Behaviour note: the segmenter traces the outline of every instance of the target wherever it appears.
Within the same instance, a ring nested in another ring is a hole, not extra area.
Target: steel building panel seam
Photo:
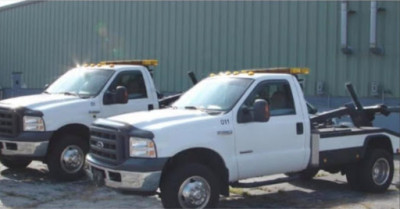
[[[398,98],[400,93],[398,82],[400,63],[398,58],[400,50],[399,37],[399,24],[400,2],[378,2],[378,7],[386,8],[385,12],[378,12],[377,42],[385,47],[385,54],[381,56],[371,54],[367,48],[370,6],[369,2],[349,2],[349,8],[357,12],[349,17],[348,42],[356,49],[353,55],[344,55],[339,51],[338,24],[340,2],[164,2],[130,2],[49,2],[31,4],[0,10],[0,26],[8,30],[0,30],[1,44],[0,86],[4,88],[11,87],[10,77],[12,71],[20,71],[24,73],[24,82],[31,88],[41,88],[77,62],[96,62],[103,59],[118,58],[143,58],[154,55],[162,64],[155,72],[156,83],[162,91],[168,92],[184,90],[191,85],[183,74],[188,70],[195,70],[199,78],[213,72],[227,69],[234,70],[251,67],[265,67],[283,65],[295,65],[311,67],[311,74],[306,79],[305,91],[307,95],[315,95],[315,82],[321,80],[325,82],[330,96],[347,96],[342,85],[345,81],[352,81],[362,97],[370,97],[370,82],[375,81],[386,90],[391,90],[393,94],[384,96]],[[113,34],[117,38],[107,43],[107,37],[101,37],[95,27],[104,22],[108,35]]]

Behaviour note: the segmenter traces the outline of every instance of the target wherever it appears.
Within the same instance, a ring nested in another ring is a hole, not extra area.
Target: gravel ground
[[[155,196],[142,196],[130,194],[124,194],[104,187],[98,188],[90,183],[88,180],[84,180],[66,183],[55,182],[48,178],[48,171],[45,165],[38,162],[34,162],[26,169],[16,171],[7,169],[0,164],[0,208],[117,208],[162,208],[159,197]],[[396,166],[395,175],[392,184],[387,192],[383,194],[368,194],[352,191],[346,183],[345,177],[338,174],[331,174],[323,172],[319,172],[314,180],[306,182],[297,181],[290,183],[285,183],[251,189],[231,189],[231,196],[227,198],[222,198],[220,204],[220,208],[355,208],[369,208],[396,209],[400,208],[400,157],[396,155],[395,166]],[[278,175],[276,177],[282,177]]]

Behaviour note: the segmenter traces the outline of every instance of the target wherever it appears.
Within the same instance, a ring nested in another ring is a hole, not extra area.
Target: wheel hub
[[[372,176],[374,183],[378,185],[382,185],[386,183],[389,177],[390,172],[390,168],[389,163],[385,158],[379,158],[374,164],[372,168]]]
[[[211,192],[209,184],[207,182],[204,178],[197,176],[193,177],[191,177],[184,181],[180,188],[178,195],[179,195],[179,201],[181,205],[185,208],[203,208],[207,205],[210,198],[210,192]]]
[[[61,156],[61,165],[63,169],[64,170],[69,173],[74,173],[80,170],[83,165],[84,154],[81,148],[75,145],[71,145],[67,147],[66,147],[62,153]]]

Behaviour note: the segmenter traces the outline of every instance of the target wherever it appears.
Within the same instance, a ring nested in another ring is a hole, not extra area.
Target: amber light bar
[[[248,72],[261,73],[277,73],[294,74],[309,74],[309,68],[267,68],[265,69],[260,69],[248,70]]]
[[[135,65],[152,66],[157,66],[158,64],[158,60],[152,59],[147,59],[143,60],[127,60],[109,61],[102,61],[98,64],[105,65]]]

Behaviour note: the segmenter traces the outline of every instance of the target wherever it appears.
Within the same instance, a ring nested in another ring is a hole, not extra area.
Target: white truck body
[[[35,95],[13,98],[0,101],[0,119],[1,123],[0,132],[0,157],[5,165],[11,167],[15,167],[15,162],[19,161],[30,162],[29,160],[42,160],[46,162],[51,148],[49,148],[50,144],[57,144],[61,135],[77,135],[88,144],[89,132],[89,125],[96,119],[100,117],[106,117],[131,112],[142,111],[159,108],[159,105],[156,90],[150,73],[148,67],[140,64],[110,65],[101,64],[89,66],[73,68],[48,87],[43,93]],[[129,97],[127,104],[122,104],[114,102],[105,104],[105,96],[114,90],[117,84],[120,86],[127,85],[136,85],[131,88],[140,88],[141,95],[135,97],[136,92],[129,93]],[[26,125],[24,121],[26,116],[34,117],[33,122],[40,121],[41,130],[24,130]],[[69,84],[79,86],[81,90],[77,89],[76,92],[59,92],[64,86],[68,86]],[[104,80],[96,80],[94,76],[97,73],[105,73]],[[93,94],[87,95],[88,91],[97,87],[99,90]],[[93,73],[93,79],[88,75]],[[50,89],[55,92],[46,92]],[[13,117],[12,121],[7,117]],[[83,159],[84,155],[78,157]]]
[[[103,150],[95,144],[100,141],[108,142],[98,134],[92,138],[93,142],[92,150],[87,157],[87,173],[93,178],[99,180],[98,173],[102,173],[99,178],[105,178],[105,184],[113,188],[143,191],[155,191],[160,185],[162,199],[165,206],[186,207],[192,206],[203,207],[208,205],[197,204],[196,200],[201,202],[202,191],[211,189],[207,187],[196,191],[190,183],[183,183],[181,188],[193,191],[192,196],[185,197],[185,192],[177,194],[187,198],[179,199],[179,205],[174,205],[170,201],[176,197],[163,196],[163,190],[169,189],[165,179],[174,178],[166,173],[172,172],[176,176],[182,174],[179,166],[187,166],[187,161],[196,163],[206,166],[219,177],[221,182],[226,177],[226,186],[244,179],[273,174],[299,172],[310,168],[335,169],[339,166],[354,163],[362,159],[366,152],[366,142],[369,137],[387,138],[390,142],[391,147],[390,154],[398,152],[400,140],[398,134],[372,127],[346,128],[330,128],[314,130],[311,126],[306,104],[300,85],[294,76],[287,74],[257,74],[237,73],[233,75],[225,75],[209,78],[204,80],[219,79],[250,79],[251,83],[231,108],[225,111],[209,110],[205,107],[173,107],[189,97],[184,95],[171,108],[146,112],[131,113],[97,120],[91,130],[102,132],[100,127],[113,133],[111,129],[120,132],[125,132],[118,127],[125,127],[126,137],[117,143],[121,143],[128,147],[126,153],[135,153],[132,140],[144,138],[154,144],[149,147],[155,148],[156,156],[148,157],[134,156],[125,154],[120,160],[110,163],[97,153]],[[239,113],[248,99],[258,88],[266,83],[284,83],[292,90],[294,108],[290,114],[275,113],[271,115],[268,121],[262,122],[240,122]],[[223,160],[220,164],[214,165],[218,160],[218,155]],[[195,87],[185,94],[190,94],[196,91]],[[220,100],[224,100],[224,94],[220,94]],[[112,177],[119,174],[124,174],[119,178]],[[193,202],[186,202],[189,197]],[[203,186],[206,181],[200,181]],[[117,149],[117,153],[123,152]]]
[[[98,95],[94,97],[86,98],[81,98],[75,95],[51,94],[44,93],[35,95],[17,97],[0,101],[0,107],[13,109],[21,107],[24,107],[32,110],[41,111],[46,125],[46,131],[56,131],[62,127],[69,124],[81,124],[88,126],[97,118],[104,117],[108,117],[125,113],[147,110],[149,104],[154,106],[154,108],[158,108],[158,99],[156,93],[156,89],[150,74],[144,66],[117,65],[112,68],[106,65],[101,67],[85,68],[79,68],[71,69],[71,71],[100,70],[98,69],[114,71],[112,76]],[[118,75],[123,72],[131,72],[136,71],[141,72],[145,81],[148,98],[130,99],[127,104],[119,104],[103,105],[103,97],[108,88]]]

